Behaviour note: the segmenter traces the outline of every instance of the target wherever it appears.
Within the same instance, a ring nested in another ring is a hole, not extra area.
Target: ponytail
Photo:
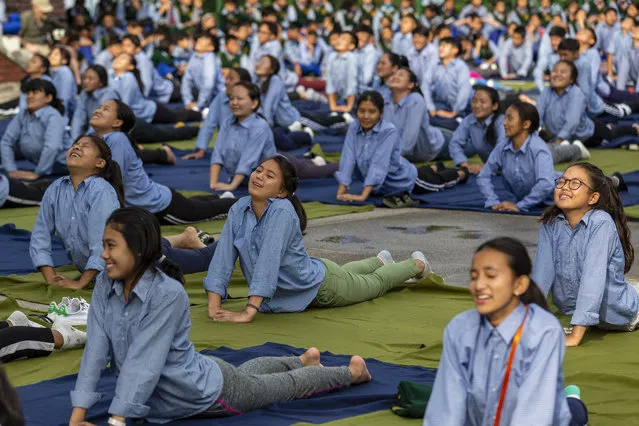
[[[519,296],[520,301],[525,304],[528,305],[532,303],[536,304],[546,310],[550,311],[546,298],[539,287],[531,277],[529,280],[529,286],[523,294]]]
[[[164,255],[162,255],[157,262],[156,268],[163,272],[163,273],[171,278],[184,284],[184,276],[182,271],[179,265],[173,260],[168,258]]]
[[[117,119],[122,121],[122,125],[120,128],[120,132],[124,133],[129,141],[137,157],[140,158],[140,150],[135,140],[134,136],[134,132],[136,117],[134,113],[130,107],[119,99],[113,99],[112,101],[116,103],[117,107]]]
[[[129,71],[134,75],[138,84],[139,88],[142,93],[144,92],[144,85],[141,77],[140,72],[137,67],[137,61],[134,56],[130,55],[126,55],[130,57],[130,65],[133,66],[133,69]]]
[[[266,96],[268,92],[270,86],[271,78],[279,73],[281,67],[278,59],[271,55],[265,55],[261,58],[267,57],[269,61],[270,65],[270,74],[266,80],[262,84],[260,88],[262,95]]]
[[[300,228],[302,233],[306,233],[305,232],[307,225],[307,215],[303,206],[297,195],[293,194],[287,194],[287,198],[293,206],[299,219],[300,223]]]

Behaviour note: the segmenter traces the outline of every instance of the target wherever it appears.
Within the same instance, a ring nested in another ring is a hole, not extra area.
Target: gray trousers
[[[565,162],[572,162],[581,160],[581,151],[578,146],[572,145],[562,145],[551,143],[546,143],[547,146],[551,153],[553,159],[553,163],[557,164]]]
[[[350,386],[352,378],[349,367],[325,367],[315,366],[303,367],[299,357],[262,357],[254,359],[236,367],[218,358],[212,357],[221,369],[223,377],[223,388],[218,400],[208,409],[197,417],[221,417],[246,413],[273,404],[309,397],[315,394],[336,390],[340,388]]]

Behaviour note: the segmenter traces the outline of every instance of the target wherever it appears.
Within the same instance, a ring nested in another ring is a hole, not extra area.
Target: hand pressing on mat
[[[519,212],[520,211],[516,204],[512,202],[508,201],[504,201],[490,207],[492,210],[503,211]]]
[[[204,157],[205,155],[205,150],[201,149],[197,149],[195,152],[188,154],[182,157],[183,160],[198,159],[200,159]]]
[[[588,328],[584,326],[572,325],[572,332],[569,334],[567,334],[565,342],[566,347],[574,347],[579,346]]]
[[[247,310],[240,312],[235,312],[229,311],[222,309],[216,311],[212,319],[219,322],[247,323],[251,323],[257,311],[253,310],[252,309],[252,313],[247,307]]]
[[[347,186],[339,184],[338,190],[336,198],[341,201],[360,202],[366,201],[372,191],[373,187],[371,186],[366,186],[361,194],[347,194]]]
[[[69,421],[69,426],[96,426],[89,422],[85,421],[86,414],[87,410],[82,408],[74,407],[72,413],[71,417]]]

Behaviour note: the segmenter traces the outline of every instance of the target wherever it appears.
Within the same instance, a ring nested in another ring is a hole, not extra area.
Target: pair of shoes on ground
[[[411,255],[411,259],[421,261],[424,265],[424,269],[421,273],[410,279],[405,282],[407,283],[415,283],[425,278],[433,272],[432,268],[429,262],[426,258],[423,252],[419,251],[414,251]],[[396,263],[393,258],[391,253],[387,250],[382,250],[377,254],[377,258],[379,259],[382,264],[387,265]]]
[[[69,325],[86,325],[90,305],[82,298],[71,298],[64,296],[59,304],[55,302],[51,302],[48,310],[47,317],[54,322],[58,322],[65,323]]]
[[[53,321],[51,329],[58,332],[63,337],[63,346],[59,349],[71,349],[84,346],[86,339],[86,333],[73,327],[67,323],[59,321]],[[31,320],[22,311],[15,311],[8,317],[7,321],[13,326],[39,328],[45,328],[45,327]],[[51,321],[51,319],[46,316],[37,316],[41,319]]]
[[[404,194],[400,196],[387,196],[382,199],[382,204],[387,207],[392,209],[403,208],[411,207],[419,204],[419,201],[412,199],[408,194]]]

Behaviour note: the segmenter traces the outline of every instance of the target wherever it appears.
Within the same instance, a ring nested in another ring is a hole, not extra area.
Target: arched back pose
[[[639,287],[628,283],[624,277],[634,263],[634,250],[630,237],[630,231],[619,195],[612,180],[604,175],[600,169],[589,163],[576,163],[567,169],[555,182],[554,199],[555,205],[549,208],[543,216],[533,274],[534,278],[545,294],[552,293],[554,303],[563,314],[572,315],[570,333],[566,339],[567,346],[579,345],[588,327],[597,326],[606,329],[633,331],[639,323]]]
[[[531,260],[523,244],[519,240],[501,237],[484,243],[475,252],[470,273],[470,291],[477,308],[460,314],[448,324],[444,332],[443,349],[435,381],[423,422],[424,426],[473,424],[498,425],[513,424],[525,419],[526,423],[538,425],[581,426],[588,424],[587,408],[579,398],[579,389],[575,386],[563,387],[564,334],[558,320],[548,311],[545,298],[531,277]]]
[[[309,396],[322,390],[349,386],[370,381],[371,377],[362,358],[354,355],[348,367],[320,367],[320,353],[314,347],[299,357],[256,358],[236,368],[220,359],[198,354],[189,339],[190,327],[189,298],[182,284],[182,274],[177,266],[162,255],[159,224],[152,214],[138,208],[126,208],[115,211],[108,220],[103,236],[104,248],[102,255],[107,265],[105,271],[98,276],[88,316],[87,331],[88,338],[75,388],[71,395],[73,409],[69,425],[83,425],[87,411],[101,398],[96,388],[103,369],[109,362],[117,376],[115,394],[108,411],[114,420],[125,423],[127,418],[145,418],[152,422],[163,423],[194,416],[214,418],[241,414],[278,403]]]
[[[306,215],[295,193],[298,183],[295,167],[283,157],[278,156],[264,160],[251,175],[249,185],[249,196],[242,198],[230,211],[204,284],[209,300],[209,316],[218,321],[251,322],[257,313],[300,312],[311,306],[324,307],[335,307],[351,305],[379,297],[413,277],[422,277],[432,272],[423,252],[414,252],[410,259],[396,264],[388,251],[379,252],[378,256],[340,266],[328,260],[309,257],[305,249],[302,234],[306,226]],[[249,287],[249,300],[244,312],[232,312],[222,309],[222,302],[227,298],[227,289],[235,263],[238,258]]]
[[[89,122],[94,111],[107,100],[119,98],[118,94],[109,85],[108,75],[106,69],[99,65],[90,65],[86,70],[82,76],[82,90],[76,106],[71,124],[71,139],[75,140],[89,130]]]

